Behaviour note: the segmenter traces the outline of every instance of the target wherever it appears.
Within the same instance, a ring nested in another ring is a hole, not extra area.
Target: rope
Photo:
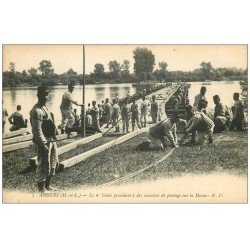
[[[129,174],[121,178],[119,178],[115,180],[108,183],[107,183],[94,187],[94,189],[98,188],[107,187],[111,186],[120,182],[127,180],[136,176],[144,172],[145,171],[150,169],[154,167],[165,160],[172,154],[175,149],[174,147],[173,149],[171,149],[169,153],[161,158],[161,159],[153,163],[148,166],[144,167],[144,168],[139,170],[139,171]]]

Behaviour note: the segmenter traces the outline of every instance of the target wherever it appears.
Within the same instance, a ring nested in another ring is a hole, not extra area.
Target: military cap
[[[48,89],[46,88],[48,87],[40,86],[37,88],[37,95],[42,96],[46,96],[50,93]]]
[[[221,98],[217,95],[214,95],[213,98],[214,100],[219,99]]]

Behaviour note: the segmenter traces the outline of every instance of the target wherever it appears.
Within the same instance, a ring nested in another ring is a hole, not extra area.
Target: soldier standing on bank
[[[157,123],[157,120],[159,109],[158,103],[156,101],[156,96],[154,95],[152,96],[151,109],[151,113],[152,121],[153,123]]]
[[[99,110],[97,106],[96,108],[96,101],[92,101],[92,108],[90,112],[91,112],[92,118],[92,124],[95,131],[99,133],[102,133],[101,128],[100,130],[99,115]]]
[[[233,96],[234,101],[235,101],[233,106],[232,107],[233,118],[229,127],[229,130],[232,131],[236,128],[237,131],[241,131],[243,130],[244,112],[243,105],[241,101],[239,99],[239,93],[234,93]]]
[[[72,105],[73,104],[75,104],[77,106],[84,106],[80,104],[79,105],[77,101],[73,100],[72,95],[73,90],[74,92],[74,88],[75,84],[73,82],[68,85],[68,91],[63,94],[61,103],[60,108],[62,117],[61,124],[61,132],[62,134],[66,132],[68,134],[70,134],[72,131],[73,125],[75,121]]]
[[[2,132],[3,134],[5,130],[5,126],[8,115],[7,109],[3,107],[2,108]],[[2,103],[4,103],[3,101]]]
[[[40,192],[52,191],[56,189],[50,186],[52,176],[54,176],[56,167],[58,163],[58,156],[56,138],[55,136],[56,132],[56,127],[52,118],[51,114],[48,110],[46,106],[46,102],[48,101],[49,91],[44,87],[38,87],[37,92],[38,102],[35,104],[30,112],[30,118],[32,129],[33,141],[37,147],[38,157],[38,163],[36,175],[37,175],[37,185]]]

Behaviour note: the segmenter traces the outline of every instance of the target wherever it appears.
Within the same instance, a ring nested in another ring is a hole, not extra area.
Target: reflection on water
[[[237,92],[241,93],[241,89],[240,85],[238,81],[233,81],[228,82],[222,81],[220,82],[209,82],[209,84],[199,83],[191,83],[191,86],[189,92],[190,104],[193,105],[195,96],[200,93],[200,90],[201,86],[205,86],[207,90],[206,94],[206,98],[208,102],[208,107],[212,109],[214,109],[215,104],[214,106],[213,97],[215,95],[219,95],[222,103],[230,108],[233,104],[233,92]]]
[[[37,100],[36,96],[37,92],[36,88],[14,88],[4,89],[3,92],[4,107],[6,107],[9,115],[16,110],[16,107],[19,103],[22,107],[22,110],[24,117],[29,119],[29,112]],[[99,103],[106,98],[108,98],[111,100],[116,97],[116,94],[118,94],[120,98],[127,96],[128,92],[132,96],[135,92],[135,88],[133,88],[131,84],[100,84],[96,85],[87,85],[85,88],[85,96],[86,104],[91,102],[95,100]],[[241,90],[239,82],[210,82],[209,85],[205,85],[207,89],[206,97],[208,101],[208,106],[214,109],[213,96],[217,94],[221,97],[221,101],[230,108],[232,106],[233,100],[232,96],[234,92],[241,92]],[[67,86],[57,86],[50,89],[50,96],[49,100],[48,105],[49,110],[54,113],[56,121],[60,121],[61,118],[60,109],[59,109],[63,93],[67,90]],[[192,105],[194,101],[194,97],[200,92],[200,87],[204,84],[198,83],[191,83],[191,87],[189,93],[190,101]],[[76,86],[72,97],[80,103],[82,103],[82,94],[83,90],[81,86]],[[80,107],[75,107],[78,111],[80,114]],[[6,126],[6,129],[10,128]]]
[[[30,88],[12,88],[4,89],[3,92],[4,108],[5,106],[9,114],[9,115],[16,110],[16,107],[19,103],[22,107],[22,112],[25,118],[29,118],[29,112],[34,104],[37,102],[37,92],[36,88],[32,87]],[[97,85],[86,85],[85,90],[85,104],[91,103],[94,99],[99,103],[100,103],[107,98],[111,100],[116,97],[116,93],[121,98],[125,97],[129,90],[130,94],[134,94],[135,90],[131,84],[99,84]],[[50,111],[54,113],[56,121],[60,121],[61,117],[60,110],[61,99],[64,92],[67,91],[67,86],[56,86],[51,88],[50,89],[50,95],[49,100],[47,105]],[[73,98],[79,102],[82,103],[83,90],[82,86],[76,86],[73,92]],[[74,106],[77,110],[79,114],[82,108]],[[6,131],[11,127],[7,122]]]

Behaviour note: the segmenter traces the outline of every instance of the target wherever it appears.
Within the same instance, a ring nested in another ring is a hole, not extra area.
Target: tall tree
[[[168,64],[165,62],[159,62],[159,66],[160,70],[161,70],[166,72],[167,70]]]
[[[54,73],[54,70],[50,61],[48,60],[44,60],[39,63],[39,65],[40,65],[38,69],[39,69],[39,71],[43,74],[41,75],[46,76],[50,75]]]
[[[9,68],[10,72],[15,73],[15,63],[14,62],[10,62],[9,64]]]
[[[213,68],[211,64],[211,62],[205,63],[207,62],[203,62],[200,64],[201,68],[202,71],[205,79],[210,79],[210,75]]]
[[[130,63],[128,60],[124,60],[122,65],[121,66],[122,71],[121,72],[122,76],[126,79],[124,80],[127,81],[129,80],[130,71],[129,73]]]
[[[160,67],[159,74],[160,80],[164,80],[166,78],[167,74],[167,70],[168,64],[165,62],[159,62],[159,69]]]
[[[119,77],[121,71],[121,67],[120,63],[118,63],[115,59],[114,61],[110,61],[108,65],[109,65],[109,69],[113,78],[115,78],[115,79]]]
[[[101,81],[104,75],[104,66],[102,64],[98,63],[96,65],[95,63],[94,70],[94,74],[98,77],[99,81]]]
[[[68,75],[72,75],[76,76],[77,75],[77,71],[76,73],[71,67],[67,72]]]
[[[126,71],[124,72],[129,73],[130,63],[128,60],[124,60],[122,66],[123,71]]]
[[[32,67],[32,68],[29,69],[28,72],[30,76],[35,77],[39,74],[38,73],[37,74],[38,70]]]
[[[147,80],[148,76],[149,76],[152,74],[155,63],[155,57],[152,52],[153,51],[146,49],[148,48],[141,48],[137,47],[133,52],[134,56],[133,57],[135,61],[134,66],[134,71],[136,75],[138,80]]]

